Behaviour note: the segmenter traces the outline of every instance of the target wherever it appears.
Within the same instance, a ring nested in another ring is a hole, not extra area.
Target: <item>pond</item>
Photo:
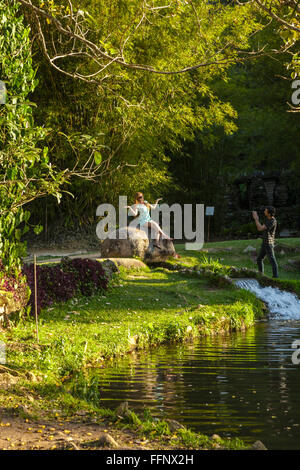
[[[123,359],[115,362],[113,366],[102,370],[100,374],[100,385],[101,403],[103,407],[116,408],[122,401],[128,401],[130,409],[140,413],[145,407],[150,409],[153,415],[160,418],[172,418],[197,431],[210,435],[216,433],[223,437],[238,437],[249,443],[259,439],[270,449],[300,449],[300,365],[292,363],[292,343],[296,340],[300,340],[300,320],[285,321],[272,319],[257,324],[246,331],[203,338],[194,343],[179,344],[156,348],[146,352],[134,353]]]

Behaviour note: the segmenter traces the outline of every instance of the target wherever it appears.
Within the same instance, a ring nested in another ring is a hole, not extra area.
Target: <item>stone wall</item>
[[[298,227],[298,222],[300,214],[300,191],[296,191],[292,188],[290,174],[277,171],[272,172],[263,172],[242,176],[236,179],[229,188],[225,197],[227,206],[226,221],[226,226],[235,226],[235,224],[243,225],[252,224],[251,210],[257,210],[261,218],[264,218],[263,211],[265,206],[270,205],[276,207],[276,217],[278,221],[278,233],[284,232],[289,235],[295,235]]]

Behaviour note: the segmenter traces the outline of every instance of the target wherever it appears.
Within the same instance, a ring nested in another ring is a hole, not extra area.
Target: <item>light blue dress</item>
[[[150,222],[152,221],[149,210],[147,206],[143,204],[137,204],[136,207],[136,211],[137,209],[139,213],[138,220],[139,225],[141,226],[148,222]],[[147,202],[146,200],[145,202]]]

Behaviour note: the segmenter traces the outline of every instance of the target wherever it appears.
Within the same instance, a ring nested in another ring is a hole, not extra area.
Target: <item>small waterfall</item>
[[[300,320],[300,301],[295,294],[272,287],[262,287],[256,279],[238,279],[233,282],[240,288],[245,289],[253,293],[267,304],[269,310],[272,318],[279,319],[296,320]]]

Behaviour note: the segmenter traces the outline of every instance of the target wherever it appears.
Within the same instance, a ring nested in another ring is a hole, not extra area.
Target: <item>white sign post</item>
[[[212,215],[213,217],[214,213],[214,207],[212,206],[207,206],[206,208],[205,215],[208,216],[208,227],[207,238],[207,242],[209,242],[209,237],[210,223],[210,219]]]

